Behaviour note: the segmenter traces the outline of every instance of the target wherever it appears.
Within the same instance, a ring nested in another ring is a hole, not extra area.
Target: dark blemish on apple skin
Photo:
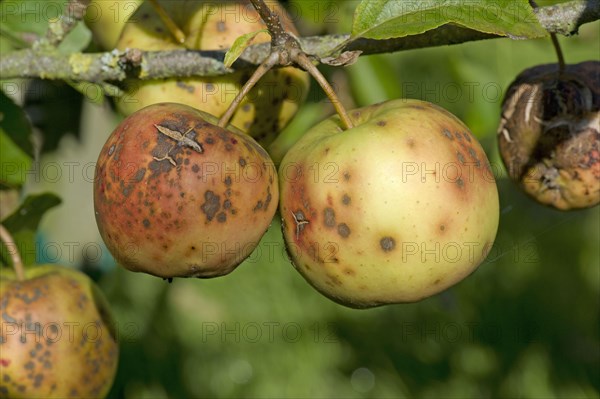
[[[325,208],[324,213],[324,224],[328,227],[334,227],[336,223],[335,220],[335,213],[333,209],[328,207],[329,208]]]
[[[259,200],[253,210],[255,212],[263,208],[264,205],[262,200]]]
[[[245,112],[249,112],[251,109],[251,105],[249,104],[244,104],[241,109]]]
[[[115,144],[114,144],[109,148],[108,155],[110,156],[112,155],[115,149]]]
[[[210,144],[214,144],[214,139],[212,137],[208,137],[207,139],[206,137],[205,143]]]
[[[440,279],[436,279],[434,282],[434,285],[438,285],[441,281]]]
[[[344,223],[342,223],[338,225],[338,233],[341,237],[346,238],[350,235],[350,228]]]
[[[353,269],[347,268],[343,270],[343,273],[349,276],[353,276],[357,274],[356,273]]]
[[[462,135],[460,132],[455,132],[455,136],[460,142],[463,138]]]
[[[381,127],[387,126],[385,125],[387,124],[386,121],[378,121],[376,124]]]
[[[345,205],[349,205],[351,202],[351,198],[346,194],[344,194],[342,198],[342,203]]]
[[[460,162],[464,165],[466,162],[466,161],[462,153],[458,152],[457,153],[457,157]]]
[[[454,140],[454,138],[452,134],[449,130],[445,129],[443,129],[442,134],[446,137],[451,140]]]
[[[196,164],[195,163],[192,167],[192,171],[195,173],[198,173],[200,169],[198,165]]]
[[[391,237],[388,236],[383,238],[380,241],[380,245],[383,251],[385,252],[389,252],[395,249],[395,240]]]
[[[241,167],[245,167],[246,165],[246,160],[244,158],[240,158],[239,160],[239,164]]]
[[[443,223],[442,225],[440,225],[439,229],[441,230],[439,231],[443,231],[441,232],[445,231],[446,227]]]
[[[206,90],[207,90],[211,92],[214,90],[214,85],[211,83],[206,83]]]
[[[464,188],[464,182],[462,178],[458,178],[456,182],[456,183],[460,189]]]
[[[143,225],[145,228],[149,228],[151,224],[150,221],[146,218],[145,218],[142,223],[143,223]]]
[[[143,178],[146,172],[146,168],[142,168],[138,170],[138,171],[135,175],[133,179],[137,182],[140,182]]]
[[[227,176],[224,181],[224,183],[227,187],[231,186],[232,182],[232,180],[230,176]]]
[[[352,176],[348,173],[350,172],[344,172],[343,176],[345,180],[345,181],[349,181],[351,177]]]
[[[220,208],[220,197],[213,192],[209,190],[210,191],[206,191],[204,195],[205,201],[201,206],[201,211],[205,214],[208,221],[212,221],[212,220]]]
[[[189,85],[181,81],[177,81],[176,83],[177,87],[178,87],[186,91],[191,94],[193,94],[195,90],[193,86],[191,85]]]
[[[223,208],[226,209],[226,210],[231,208],[231,201],[229,200],[225,200],[223,204]]]
[[[217,216],[217,221],[221,223],[227,222],[226,221],[227,217],[225,213],[224,212],[220,212]]]
[[[218,33],[219,32],[223,32],[227,30],[226,25],[224,21],[218,21],[216,25]]]
[[[463,135],[466,140],[466,141],[470,143],[471,141],[470,135],[466,132],[463,132]]]

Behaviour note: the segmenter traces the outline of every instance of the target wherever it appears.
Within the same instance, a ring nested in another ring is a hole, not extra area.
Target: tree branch
[[[37,49],[27,49],[5,54],[0,61],[0,79],[21,78],[41,78],[93,82],[122,81],[128,78],[147,79],[156,79],[173,77],[214,76],[230,73],[236,70],[253,69],[260,65],[270,53],[270,42],[250,46],[234,64],[233,69],[224,67],[223,63],[224,53],[215,51],[197,51],[183,50],[152,52],[143,52],[135,49],[121,52],[115,50],[107,53],[79,53],[68,55]],[[446,25],[418,35],[387,40],[376,40],[360,39],[349,43],[343,50],[362,50],[362,55],[394,52],[405,50],[463,43],[471,41],[503,37],[479,32],[453,25]],[[542,25],[551,33],[567,35],[575,34],[580,25],[600,19],[600,0],[575,0],[563,4],[538,8],[535,12]],[[298,39],[305,53],[316,55],[319,59],[330,56],[332,51],[342,45],[349,39],[349,35],[329,35]]]

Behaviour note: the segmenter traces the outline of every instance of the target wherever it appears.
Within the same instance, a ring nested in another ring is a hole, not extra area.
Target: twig
[[[9,231],[0,223],[0,241],[2,241],[7,249],[12,261],[13,266],[18,280],[23,282],[25,279],[23,264],[22,260],[17,247],[13,238]]]
[[[217,125],[224,128],[228,125],[231,118],[241,102],[244,98],[260,79],[279,62],[279,53],[274,52],[259,66],[245,84],[219,120]]]
[[[34,47],[57,47],[64,39],[70,31],[74,29],[78,22],[82,20],[90,0],[70,0],[66,5],[62,15],[56,21],[49,21],[49,25],[45,37],[34,43]]]
[[[559,42],[558,41],[556,34],[553,33],[549,36],[551,36],[552,43],[554,47],[555,51],[557,55],[559,67],[559,74],[563,74],[565,69],[565,62],[562,50]]]

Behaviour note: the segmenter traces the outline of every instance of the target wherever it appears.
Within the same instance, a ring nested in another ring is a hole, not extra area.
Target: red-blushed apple
[[[117,368],[119,351],[115,327],[104,295],[88,276],[76,270],[52,265],[41,265],[25,269],[25,280],[21,281],[12,270],[6,268],[0,269],[0,309],[2,326],[0,337],[0,398],[96,398],[105,397],[112,385]]]
[[[486,156],[479,143],[460,120],[445,110],[430,103],[416,100],[394,100],[350,111],[349,115],[355,126],[343,131],[339,116],[333,116],[312,128],[286,154],[280,165],[280,210],[283,221],[283,231],[289,254],[296,269],[319,291],[333,300],[350,307],[364,308],[393,303],[413,302],[435,294],[455,284],[471,273],[486,257],[494,241],[499,221],[499,205],[497,187]]]
[[[171,103],[161,103],[149,106],[132,114],[121,122],[108,139],[99,155],[94,186],[94,203],[96,219],[102,238],[118,263],[130,270],[144,272],[165,278],[178,277],[214,277],[228,274],[252,252],[269,226],[276,211],[278,199],[277,172],[267,153],[253,139],[234,128],[230,130],[216,126],[216,118],[186,105]]]

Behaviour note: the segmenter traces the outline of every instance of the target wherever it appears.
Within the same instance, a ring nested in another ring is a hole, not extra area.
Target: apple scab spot
[[[224,184],[228,187],[230,187],[232,183],[232,180],[230,176],[227,176],[224,181]]]
[[[239,160],[239,164],[241,167],[245,167],[246,165],[246,160],[244,158],[240,157]]]
[[[146,217],[143,221],[143,225],[145,228],[149,228],[151,224],[149,220]]]
[[[349,181],[351,177],[350,173],[346,171],[347,172],[344,172],[343,176],[345,180],[345,181]]]
[[[351,232],[350,229],[347,224],[343,223],[342,223],[338,225],[338,233],[341,237],[345,238],[349,236]]]
[[[336,223],[335,220],[335,213],[333,209],[328,207],[329,208],[325,208],[324,213],[324,222],[327,227],[334,227]]]
[[[460,162],[460,163],[464,165],[466,162],[465,158],[463,154],[459,152],[457,152],[457,157]]]
[[[441,232],[445,231],[446,227],[444,224],[441,224],[439,227],[440,231],[443,231]]]
[[[442,134],[446,137],[451,140],[454,140],[454,138],[451,132],[447,129],[443,129]]]
[[[376,124],[381,127],[387,126],[385,125],[387,124],[386,121],[381,120],[376,123]]]
[[[342,203],[345,205],[349,205],[351,202],[351,198],[346,194],[344,194],[342,198]]]
[[[204,195],[205,201],[201,206],[201,211],[205,214],[208,221],[212,220],[220,208],[220,197],[213,192],[209,190],[210,191],[206,191]]]
[[[396,245],[394,238],[387,236],[380,240],[380,245],[383,251],[385,252],[389,252],[395,249],[395,245]]]
[[[463,179],[459,177],[456,181],[457,186],[462,189],[463,187],[464,189],[464,184],[465,186]]]
[[[227,217],[225,213],[224,212],[220,212],[217,216],[217,221],[221,223],[227,222],[226,221]]]

